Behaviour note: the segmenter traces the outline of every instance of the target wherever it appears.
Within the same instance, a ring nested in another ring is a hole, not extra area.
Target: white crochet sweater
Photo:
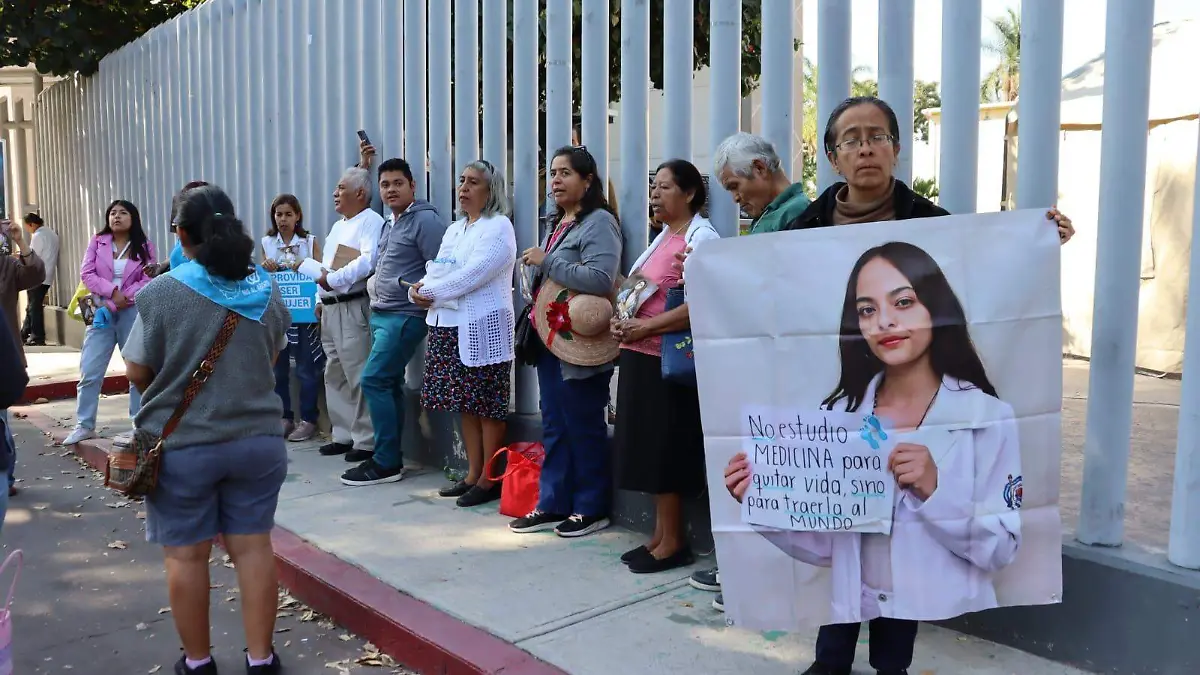
[[[513,338],[515,327],[515,316],[513,302],[513,277],[517,251],[514,228],[509,218],[501,214],[483,217],[468,226],[466,218],[459,219],[446,230],[437,259],[454,259],[457,265],[451,273],[426,281],[419,294],[434,300],[434,305],[457,298],[460,319],[458,329],[460,358],[467,367],[477,367],[507,362],[514,359]]]

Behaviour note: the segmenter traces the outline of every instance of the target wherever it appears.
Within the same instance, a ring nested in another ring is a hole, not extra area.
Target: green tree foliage
[[[996,36],[994,40],[984,43],[983,50],[999,58],[999,63],[984,79],[981,85],[981,101],[985,103],[1016,100],[1019,93],[1020,73],[1021,27],[1020,16],[1013,8],[1008,8],[1006,14],[988,19]]]
[[[744,2],[742,10],[741,69],[742,96],[747,95],[756,88],[761,74],[761,6],[759,2]],[[649,0],[650,24],[649,28],[650,78],[655,88],[661,89],[664,81],[663,58],[664,0]],[[616,103],[620,100],[621,46],[621,0],[610,0],[611,14],[609,54],[609,100]],[[711,0],[694,0],[694,36],[693,63],[696,70],[709,65],[710,45],[709,37]],[[573,107],[576,112],[580,109],[582,80],[581,71],[582,28],[583,18],[582,0],[573,0],[573,13],[571,42],[574,47],[572,70],[573,82]],[[541,0],[541,43],[539,53],[539,74],[543,83],[545,78],[546,40],[562,40],[563,36],[547,35],[545,8],[547,0]],[[511,79],[511,37],[509,66]],[[544,105],[544,89],[539,94]],[[511,23],[511,0],[509,14]]]
[[[24,66],[34,63],[41,72],[57,75],[66,75],[76,72],[85,75],[95,74],[103,57],[137,38],[153,27],[203,2],[197,0],[0,0],[0,24],[3,28],[3,35],[0,39],[0,66]]]

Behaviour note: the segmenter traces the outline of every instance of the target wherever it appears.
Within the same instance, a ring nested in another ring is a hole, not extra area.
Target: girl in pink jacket
[[[92,301],[107,308],[110,318],[104,326],[89,325],[86,329],[82,347],[76,411],[77,425],[63,444],[70,445],[95,437],[97,407],[103,381],[114,350],[118,346],[123,350],[137,314],[135,296],[151,279],[144,269],[156,263],[155,249],[143,229],[140,215],[135,205],[125,200],[116,200],[106,209],[104,229],[91,240],[85,253],[80,270],[81,280],[92,294]],[[129,411],[131,420],[140,409],[140,393],[131,386]]]

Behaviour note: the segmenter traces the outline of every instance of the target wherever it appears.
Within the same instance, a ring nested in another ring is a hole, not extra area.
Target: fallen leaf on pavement
[[[158,673],[161,669],[161,665],[156,665],[147,672],[150,674]]]
[[[149,629],[148,625],[144,623],[138,623],[135,628],[138,631],[144,631]]]
[[[157,613],[160,615],[166,614],[171,612],[171,608],[169,607],[164,607],[159,609]]]
[[[337,637],[342,641],[347,642],[352,640],[352,638],[347,634],[342,634]]]
[[[107,544],[107,548],[113,549],[124,550],[128,548],[127,542],[119,540]]]

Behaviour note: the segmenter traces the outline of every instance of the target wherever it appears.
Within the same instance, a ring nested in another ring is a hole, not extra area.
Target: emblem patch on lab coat
[[[1009,509],[1020,509],[1023,497],[1023,489],[1022,476],[1018,475],[1014,477],[1010,474],[1003,490],[1003,497],[1006,504]]]

